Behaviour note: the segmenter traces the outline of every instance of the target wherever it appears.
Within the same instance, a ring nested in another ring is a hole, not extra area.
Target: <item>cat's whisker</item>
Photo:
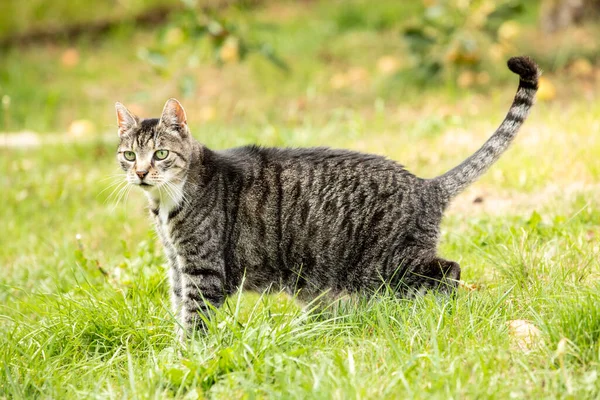
[[[105,177],[100,179],[99,182],[103,182],[107,180],[117,178],[122,178],[120,179],[126,178],[127,174],[123,173],[118,173],[120,174],[114,174],[105,176]]]
[[[186,202],[183,191],[181,188],[168,181],[164,181],[166,186],[172,194],[172,198],[176,199],[180,198],[182,202]],[[189,203],[185,203],[188,204],[189,206]]]
[[[106,198],[104,202],[105,204],[109,202],[110,201],[114,201],[117,197],[118,199],[118,194],[123,188],[127,186],[127,181],[122,181],[124,182],[118,182],[115,186],[112,191]]]
[[[126,186],[119,192],[119,196],[118,198],[113,205],[112,209],[111,207],[111,212],[114,212],[119,205],[129,187],[130,186]]]
[[[128,183],[122,180],[117,181],[113,182],[107,186],[97,194],[97,198],[98,197],[108,190],[112,189],[116,186],[118,186],[122,184],[126,184]],[[109,196],[106,198],[110,198],[110,194]]]
[[[159,186],[157,186],[158,191],[159,195],[160,202],[161,204],[163,203],[162,186],[159,181]]]
[[[128,187],[128,185],[124,185],[119,191],[116,196],[115,202],[116,204],[114,205],[118,205],[118,204],[121,200],[124,194]]]
[[[112,212],[115,212],[114,211],[121,201],[126,193],[131,189],[132,185],[128,182],[127,183],[124,187],[120,189],[117,195],[117,199],[112,209]]]
[[[171,199],[173,199],[173,200],[178,198],[176,190],[176,188],[172,187],[170,183],[167,181],[164,182],[164,187],[168,194]]]
[[[129,195],[133,186],[134,185],[128,185],[128,189],[126,193],[126,196],[124,202],[125,206],[127,204]]]
[[[191,206],[191,202],[190,202],[186,192],[184,189],[185,186],[183,185],[178,185],[172,184],[179,192],[183,201],[185,201],[186,205]],[[197,186],[195,183],[191,182],[189,182],[190,186],[194,186],[194,190]]]
[[[181,198],[181,200],[187,207],[191,206],[191,202],[189,200],[186,196],[185,192],[182,187],[173,184],[169,182],[166,182],[168,186],[172,188],[175,191],[178,198]]]

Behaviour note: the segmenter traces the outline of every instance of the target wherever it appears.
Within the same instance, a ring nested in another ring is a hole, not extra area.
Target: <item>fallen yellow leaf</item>
[[[381,56],[377,61],[377,69],[381,74],[389,75],[395,73],[400,67],[400,60],[393,56]]]
[[[462,72],[461,72],[457,79],[457,82],[460,88],[466,88],[473,85],[475,81],[476,78],[474,73],[470,71],[464,71]]]
[[[240,57],[239,50],[239,43],[237,39],[232,37],[228,37],[220,49],[219,54],[221,60],[225,63],[237,63]]]
[[[498,32],[498,36],[500,40],[504,42],[508,42],[512,41],[516,37],[517,37],[520,31],[520,25],[516,21],[510,20],[505,22],[499,27]]]
[[[462,280],[460,280],[459,283],[459,287],[460,287],[468,291],[474,291],[478,290],[478,288],[475,284],[471,284],[466,282]]]
[[[211,106],[203,106],[199,111],[199,116],[201,120],[205,122],[210,121],[215,119],[216,115],[216,111],[215,107]]]
[[[347,74],[348,80],[352,83],[358,83],[366,81],[368,78],[368,71],[365,69],[361,67],[356,67],[351,69],[350,69]]]
[[[88,120],[82,119],[80,120],[74,120],[70,125],[67,134],[75,138],[80,138],[92,135],[95,131],[95,127],[94,123]]]
[[[64,66],[68,68],[72,68],[76,66],[79,62],[79,52],[74,48],[70,48],[66,50],[62,53],[61,60],[61,64]]]
[[[349,81],[347,77],[344,73],[335,73],[330,79],[330,86],[334,89],[340,89],[345,87],[348,85]]]
[[[594,74],[594,68],[589,60],[583,58],[579,58],[572,63],[569,68],[569,72],[573,75],[577,77],[588,77]]]

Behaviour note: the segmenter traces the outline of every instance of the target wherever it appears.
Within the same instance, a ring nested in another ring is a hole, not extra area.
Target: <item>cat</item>
[[[185,110],[176,99],[167,100],[160,118],[140,120],[118,102],[116,108],[120,142],[117,157],[129,184],[140,186],[148,198],[150,212],[168,260],[173,310],[185,334],[205,328],[201,314],[209,315],[210,305],[220,307],[226,297],[240,288],[257,291],[275,288],[311,298],[327,291],[334,293],[373,293],[385,283],[403,297],[435,289],[452,294],[461,276],[458,263],[438,257],[436,251],[443,213],[450,201],[486,171],[509,146],[533,105],[541,71],[529,57],[513,57],[508,62],[509,69],[520,76],[518,89],[507,116],[489,140],[464,162],[439,177],[424,180],[408,172],[402,165],[378,155],[325,148],[267,148],[252,146],[213,151],[194,140],[188,128]]]

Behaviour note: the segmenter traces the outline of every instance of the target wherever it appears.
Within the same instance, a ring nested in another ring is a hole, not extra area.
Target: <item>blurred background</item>
[[[353,109],[362,116],[398,105],[419,103],[430,92],[454,98],[467,92],[485,94],[498,86],[514,87],[514,79],[504,66],[510,55],[527,54],[535,58],[546,72],[540,95],[542,101],[554,101],[561,81],[570,82],[561,96],[593,97],[599,75],[600,1],[594,0],[478,0],[366,1],[178,0],[130,0],[84,1],[3,0],[0,7],[0,95],[2,99],[1,132],[58,133],[81,137],[114,131],[112,103],[120,100],[141,116],[157,116],[167,97],[178,97],[187,108],[191,127],[198,133],[240,125],[257,140],[267,144],[286,144],[285,133],[275,132],[270,123],[284,129],[310,123],[319,125],[339,115],[339,109]],[[444,118],[449,110],[437,109],[437,117]]]

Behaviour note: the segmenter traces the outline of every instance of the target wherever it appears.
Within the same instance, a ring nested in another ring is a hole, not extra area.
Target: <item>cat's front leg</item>
[[[164,231],[160,223],[157,223],[156,230],[163,244],[165,254],[169,269],[168,273],[170,289],[171,312],[177,321],[177,325],[181,325],[180,316],[182,301],[182,279],[177,254],[173,246],[172,242],[168,239],[168,235]]]
[[[205,329],[205,325],[201,315],[207,316],[210,311],[210,305],[216,308],[220,307],[224,302],[226,295],[224,288],[225,270],[223,261],[217,257],[212,258],[202,254],[189,254],[178,257],[181,275],[182,302],[181,309],[181,316],[180,320],[186,333],[189,335],[195,332],[203,332]]]
[[[169,263],[169,274],[171,302],[172,312],[177,319],[181,311],[182,299],[182,280],[181,273],[177,264],[175,263]]]
[[[176,253],[169,241],[167,241],[163,235],[162,231],[158,230],[159,234],[164,245],[166,258],[168,263],[169,271],[168,273],[170,286],[170,291],[171,309],[174,316],[178,318],[180,312],[182,300],[182,280]]]
[[[169,242],[164,246],[169,268],[168,274],[170,286],[170,291],[171,311],[176,320],[175,329],[177,335],[182,339],[186,336],[183,332],[183,324],[181,316],[182,311],[183,295],[182,274],[180,270],[179,263],[175,252]]]

